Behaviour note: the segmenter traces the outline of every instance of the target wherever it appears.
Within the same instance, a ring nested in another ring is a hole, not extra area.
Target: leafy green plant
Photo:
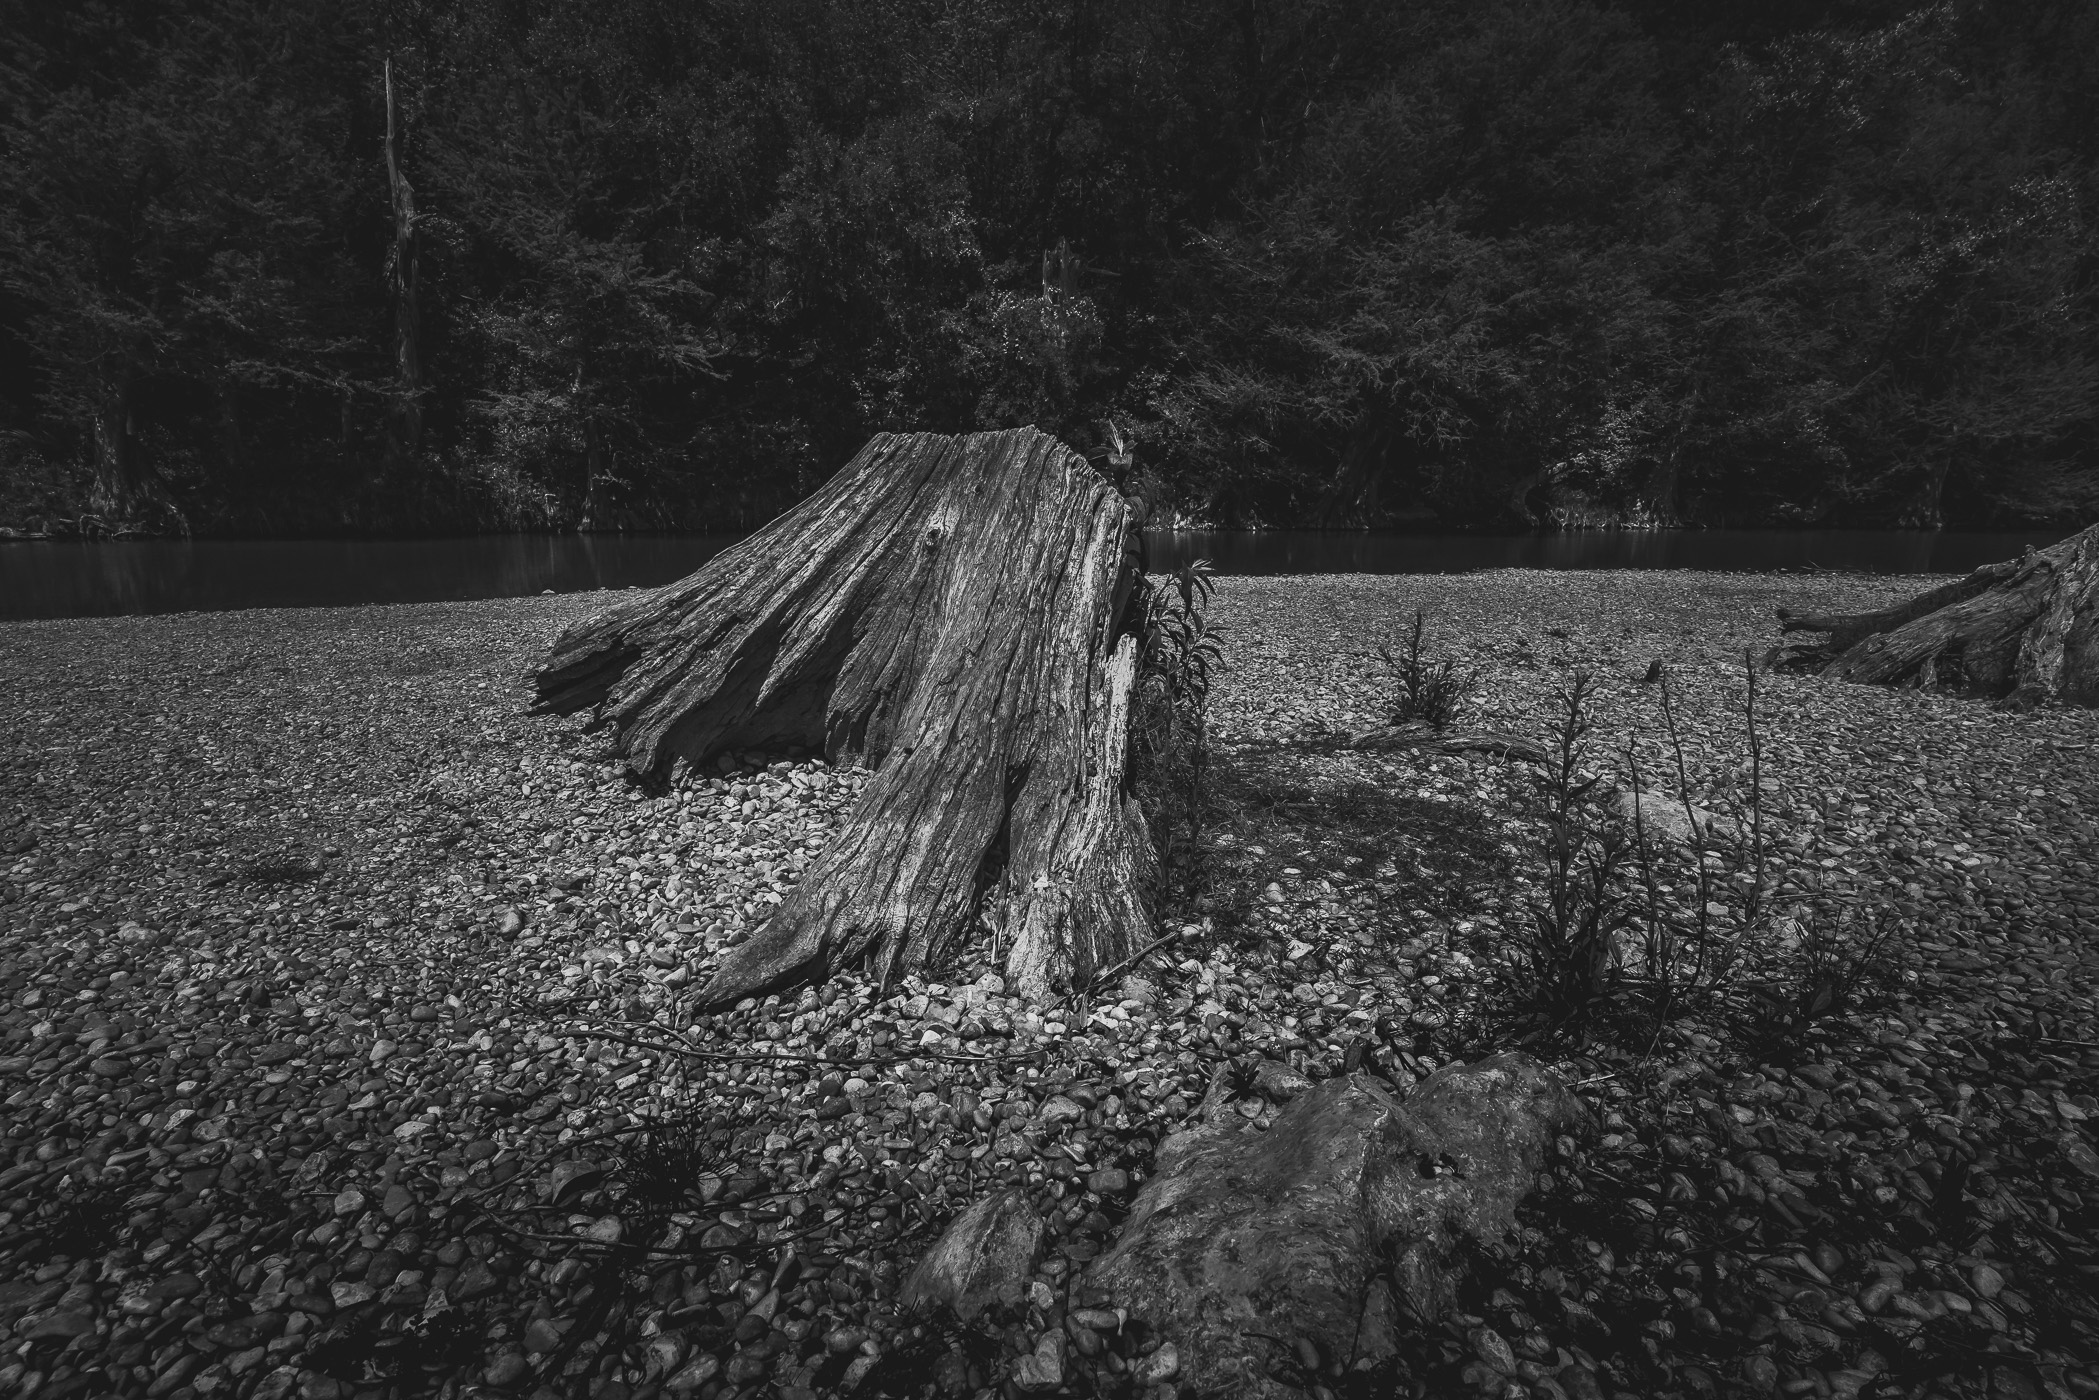
[[[1177,712],[1193,716],[1205,712],[1214,666],[1221,664],[1221,653],[1205,612],[1215,587],[1211,562],[1200,558],[1171,573],[1166,587],[1146,581],[1140,621],[1141,675],[1159,684]]]
[[[1543,892],[1531,905],[1509,968],[1518,1002],[1556,1026],[1579,1020],[1614,992],[1620,968],[1618,937],[1634,920],[1636,912],[1624,879],[1630,851],[1622,826],[1597,809],[1595,799],[1600,777],[1584,773],[1593,727],[1589,714],[1595,687],[1587,672],[1577,672],[1556,696],[1557,712],[1540,796],[1544,862]]]
[[[1210,562],[1199,559],[1169,575],[1165,584],[1145,579],[1135,612],[1139,652],[1137,692],[1132,721],[1136,739],[1135,767],[1139,790],[1146,797],[1161,846],[1170,850],[1177,837],[1192,847],[1200,833],[1208,770],[1207,707],[1215,668],[1222,663],[1221,647],[1206,614],[1214,585]]]
[[[1395,725],[1422,723],[1439,730],[1447,728],[1477,687],[1477,674],[1459,668],[1454,658],[1435,656],[1425,640],[1425,615],[1418,609],[1403,644],[1397,650],[1389,643],[1382,643],[1376,649],[1392,685],[1392,699],[1388,709],[1389,721]]]

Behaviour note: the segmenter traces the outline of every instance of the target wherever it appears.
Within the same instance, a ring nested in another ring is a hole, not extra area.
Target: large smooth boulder
[[[1311,1342],[1324,1366],[1369,1367],[1394,1354],[1404,1317],[1432,1318],[1449,1309],[1458,1280],[1462,1243],[1501,1240],[1559,1134],[1586,1129],[1590,1116],[1568,1088],[1528,1055],[1506,1053],[1469,1065],[1446,1067],[1401,1098],[1380,1081],[1360,1073],[1328,1081],[1293,1099],[1267,1131],[1225,1121],[1170,1139],[1114,1247],[1093,1264],[1089,1278],[1176,1348],[1183,1382],[1205,1396],[1280,1396],[1300,1393],[1270,1376]]]

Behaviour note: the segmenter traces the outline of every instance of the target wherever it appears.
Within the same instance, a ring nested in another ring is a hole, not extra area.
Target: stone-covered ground
[[[1047,1392],[1170,1394],[1174,1362],[1081,1278],[1163,1138],[1227,1069],[1274,1057],[1316,1077],[1363,1041],[1396,1079],[1496,1043],[1484,995],[1538,873],[1531,776],[1501,760],[1336,751],[1333,737],[1377,720],[1383,684],[1368,651],[1416,608],[1486,675],[1476,723],[1536,735],[1568,670],[1596,671],[1599,767],[1632,742],[1650,772],[1663,760],[1649,660],[1670,664],[1700,797],[1743,796],[1740,647],[1769,644],[1774,605],[1875,604],[1916,590],[1919,580],[1506,572],[1451,578],[1224,580],[1215,606],[1232,661],[1214,700],[1213,814],[1182,936],[1119,986],[1048,1008],[1014,1005],[981,955],[885,994],[858,978],[695,1021],[679,994],[778,899],[851,799],[858,778],[793,755],[751,755],[655,795],[631,789],[580,723],[526,717],[524,671],[599,595],[421,607],[6,624],[0,628],[0,1092],[0,1393],[28,1396],[777,1395],[994,1391],[1016,1368]],[[2004,715],[1967,700],[1761,677],[1766,816],[1793,895],[1855,899],[1894,925],[1898,985],[1784,1044],[1717,1012],[1566,1060],[1604,1131],[1539,1197],[1524,1237],[1482,1261],[1468,1311],[1423,1330],[1407,1381],[1347,1371],[1346,1358],[1296,1357],[1294,1375],[1313,1394],[2096,1394],[2099,1186],[2093,715]],[[903,1273],[959,1207],[1003,1181],[1024,1186],[1053,1227],[1022,1311],[954,1342],[890,1308]],[[1232,1110],[1263,1124],[1277,1106],[1229,1073]],[[1782,977],[1793,955],[1772,944],[1755,970]]]

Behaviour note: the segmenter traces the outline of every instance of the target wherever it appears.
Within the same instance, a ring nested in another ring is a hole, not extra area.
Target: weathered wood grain
[[[928,965],[988,921],[1019,989],[1038,996],[1124,957],[1149,933],[1159,861],[1126,775],[1136,644],[1122,631],[1136,575],[1132,513],[1121,495],[1072,450],[1034,429],[965,436],[881,434],[811,499],[680,582],[620,604],[565,631],[536,677],[542,709],[563,714],[593,707],[636,773],[655,774],[679,756],[698,763],[724,750],[804,745],[876,772],[834,841],[751,941],[729,951],[701,1002],[721,1006],[868,958],[889,978]]]
[[[1773,664],[1819,668],[1823,676],[1863,683],[1931,685],[1952,682],[2021,707],[2052,701],[2091,706],[2099,703],[2099,525],[2047,549],[1989,566],[1893,608],[1858,614],[1779,614],[1782,630],[1828,633],[1821,645],[1792,645],[1773,650]]]

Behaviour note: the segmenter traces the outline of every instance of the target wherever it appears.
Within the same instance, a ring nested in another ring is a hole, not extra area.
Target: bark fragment
[[[413,187],[403,173],[398,156],[393,78],[390,58],[384,68],[386,119],[385,151],[394,235],[387,263],[388,289],[393,311],[393,345],[397,380],[387,412],[386,426],[389,455],[397,462],[411,461],[418,449],[422,424],[419,301],[419,219]]]

